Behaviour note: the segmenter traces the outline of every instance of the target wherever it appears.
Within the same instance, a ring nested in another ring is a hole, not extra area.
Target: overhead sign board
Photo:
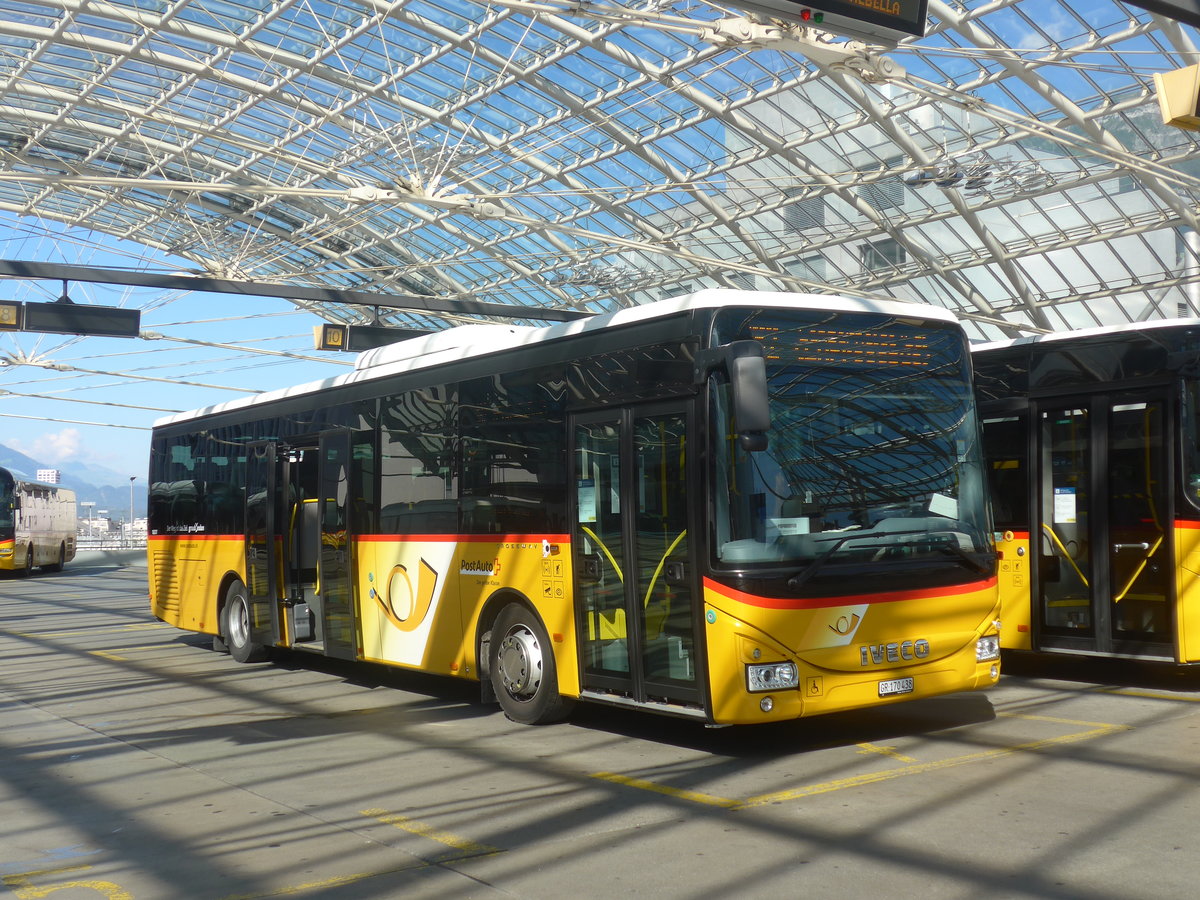
[[[365,325],[350,325],[326,323],[314,327],[314,345],[317,350],[341,350],[353,352],[361,352],[429,333],[426,331],[385,326]]]
[[[1190,131],[1200,131],[1200,63],[1169,72],[1153,74],[1160,111],[1164,124]]]
[[[69,334],[89,336],[138,337],[140,333],[140,310],[61,301],[45,303],[27,303],[0,301],[0,330]]]
[[[1200,27],[1200,0],[1126,0],[1130,5],[1142,8],[1150,12],[1187,24]]]
[[[5,301],[0,301],[0,330],[7,331],[15,331],[20,330],[22,324],[23,314],[23,303],[19,302]]]
[[[928,0],[818,0],[814,2],[800,3],[789,0],[731,0],[731,5],[810,26],[819,30],[829,31],[871,43],[893,45],[906,38],[924,36],[926,31]]]

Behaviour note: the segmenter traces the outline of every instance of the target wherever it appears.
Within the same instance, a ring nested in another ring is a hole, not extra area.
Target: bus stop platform
[[[897,896],[965,898],[1193,898],[1200,875],[1200,793],[1195,748],[1200,726],[1200,674],[1121,665],[1017,662],[992,690],[772,726],[708,729],[693,723],[584,705],[564,724],[535,728],[511,724],[468,683],[295,655],[240,667],[203,637],[170,629],[149,616],[145,567],[81,558],[61,573],[0,580],[0,882],[17,898],[268,898],[751,898]]]

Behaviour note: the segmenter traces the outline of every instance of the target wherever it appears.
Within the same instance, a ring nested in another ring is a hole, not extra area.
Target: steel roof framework
[[[1200,312],[1197,136],[1161,125],[1150,74],[1198,61],[1193,29],[1117,2],[931,2],[928,36],[885,51],[701,2],[618,4],[555,2],[231,0],[0,0],[0,209],[44,222],[82,226],[155,249],[208,276],[600,312],[710,285],[919,299],[954,310],[983,338]],[[330,321],[365,321],[370,311],[297,299]],[[428,313],[385,311],[383,321],[423,326]]]

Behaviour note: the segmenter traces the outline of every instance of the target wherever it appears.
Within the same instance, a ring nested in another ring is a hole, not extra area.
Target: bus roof
[[[1162,329],[1185,327],[1200,327],[1200,318],[1176,318],[1107,326],[1102,326],[1085,329],[1028,336],[975,344],[971,346],[972,352],[978,352],[1034,344],[1126,334]]]
[[[956,323],[956,316],[944,308],[904,301],[878,300],[814,294],[708,289],[699,292],[546,327],[483,323],[462,325],[360,353],[353,372],[326,379],[263,393],[157,419],[153,426],[158,427],[396,374],[610,328],[661,318],[694,309],[740,307],[780,307],[851,312],[871,312]]]

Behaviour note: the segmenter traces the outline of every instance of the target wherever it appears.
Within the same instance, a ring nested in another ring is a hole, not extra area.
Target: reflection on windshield
[[[716,547],[719,562],[732,566],[752,563],[797,564],[801,582],[827,561],[937,558],[979,569],[982,565],[974,555],[990,550],[979,446],[964,341],[953,326],[911,322],[881,315],[849,318],[810,311],[726,310],[719,319],[717,340],[760,339],[766,352],[773,422],[765,452],[745,452],[733,438],[726,385],[714,389]]]
[[[15,524],[13,507],[14,493],[13,483],[0,481],[0,536],[13,529]]]

